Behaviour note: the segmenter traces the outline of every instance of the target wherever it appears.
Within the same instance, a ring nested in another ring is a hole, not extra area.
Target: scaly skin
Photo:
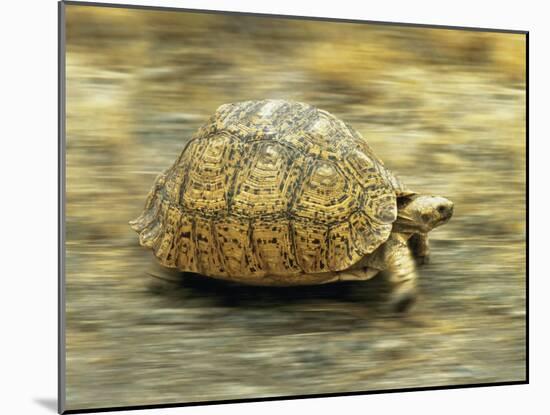
[[[424,234],[418,233],[411,236],[409,240],[409,246],[414,257],[418,265],[423,265],[429,263],[430,256],[430,252],[429,239],[428,234]]]

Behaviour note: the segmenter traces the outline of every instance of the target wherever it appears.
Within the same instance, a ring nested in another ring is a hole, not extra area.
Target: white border
[[[3,3],[1,15],[2,63],[2,120],[0,162],[2,185],[1,217],[2,221],[2,323],[2,369],[3,391],[0,405],[2,413],[52,414],[57,385],[57,292],[57,160],[57,6],[55,0],[21,0]],[[282,411],[294,413],[413,413],[432,414],[497,413],[501,414],[542,413],[549,407],[546,398],[550,348],[548,330],[548,268],[545,262],[549,225],[544,213],[548,208],[547,199],[548,113],[546,101],[549,95],[548,16],[544,2],[478,1],[409,1],[359,2],[355,0],[321,1],[280,0],[260,3],[249,0],[153,1],[126,1],[119,3],[235,11],[478,27],[491,27],[530,31],[530,105],[531,113],[530,170],[531,185],[530,212],[531,365],[531,385],[519,386],[284,401],[124,412],[118,413],[167,414],[274,414]]]

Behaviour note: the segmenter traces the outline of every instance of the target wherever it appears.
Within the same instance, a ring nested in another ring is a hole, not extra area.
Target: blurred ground
[[[520,380],[525,378],[525,38],[521,35],[225,16],[67,6],[67,155],[66,159],[67,409],[354,391]],[[397,318],[384,311],[385,285],[379,277],[369,282],[286,289],[251,288],[165,273],[157,267],[150,252],[138,246],[137,237],[126,223],[138,215],[155,176],[173,162],[187,140],[219,105],[234,100],[277,98],[304,101],[330,111],[359,130],[382,159],[413,189],[447,196],[455,202],[455,215],[450,223],[432,234],[432,263],[421,269],[421,299],[408,316]],[[169,283],[149,276],[148,272],[176,280]]]

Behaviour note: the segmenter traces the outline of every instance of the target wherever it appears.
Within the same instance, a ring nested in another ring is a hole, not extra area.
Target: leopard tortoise
[[[392,287],[390,303],[396,311],[405,311],[416,297],[417,262],[427,259],[428,251],[427,233],[451,219],[453,203],[442,197],[419,194],[409,190],[388,170],[359,133],[331,114],[304,103],[275,100],[264,100],[224,104],[191,139],[171,167],[157,177],[147,197],[143,213],[130,224],[139,235],[140,245],[151,248],[162,266],[247,284],[284,286],[318,284],[349,280],[366,280],[385,270]]]

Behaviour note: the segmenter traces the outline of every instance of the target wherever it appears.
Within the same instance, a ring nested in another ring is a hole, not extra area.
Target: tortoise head
[[[437,227],[447,223],[453,215],[453,203],[449,200],[441,196],[421,195],[415,194],[398,198],[397,203],[398,212],[397,213],[397,218],[394,224],[393,230],[397,232],[412,233],[426,233]]]

